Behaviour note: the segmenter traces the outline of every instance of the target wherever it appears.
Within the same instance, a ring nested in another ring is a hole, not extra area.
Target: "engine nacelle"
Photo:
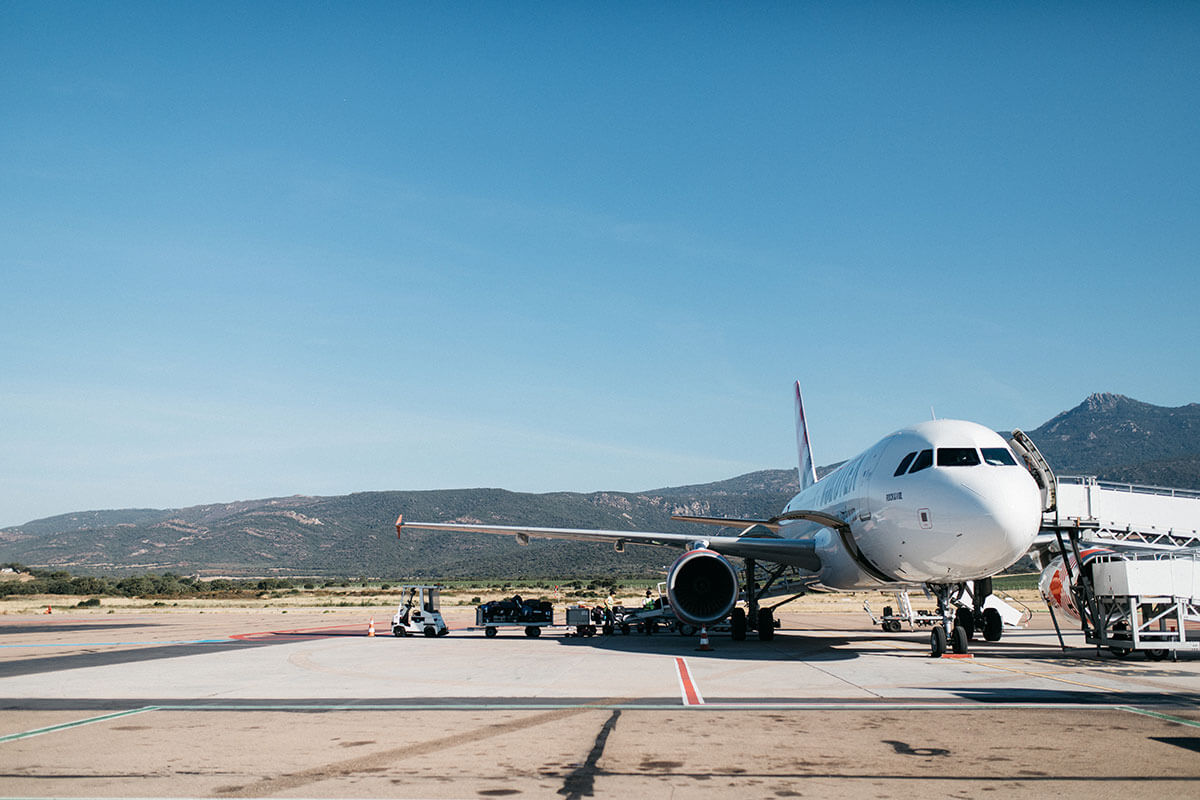
[[[699,627],[715,623],[725,618],[733,608],[738,598],[739,588],[735,569],[726,559],[716,552],[705,549],[696,549],[686,553],[676,560],[669,571],[667,581],[668,600],[675,615],[683,622]]]

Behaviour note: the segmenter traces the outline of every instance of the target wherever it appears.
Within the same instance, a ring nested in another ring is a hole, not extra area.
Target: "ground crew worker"
[[[646,610],[654,607],[654,601],[651,594],[651,590],[647,588],[645,596],[644,607]]]
[[[613,624],[614,620],[615,596],[614,592],[610,591],[604,602],[605,622],[609,624]]]

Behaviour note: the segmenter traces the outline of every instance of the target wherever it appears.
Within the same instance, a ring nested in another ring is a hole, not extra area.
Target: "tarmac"
[[[1085,646],[1078,633],[1068,633],[1065,653],[1044,615],[996,643],[974,642],[970,658],[930,658],[927,631],[881,633],[863,613],[785,613],[774,641],[733,642],[717,633],[703,652],[697,638],[672,634],[576,637],[559,628],[534,639],[509,628],[493,639],[468,629],[470,609],[448,609],[451,636],[392,638],[385,609],[0,615],[0,795],[11,797],[395,797],[400,798],[513,797],[753,797],[892,798],[965,796],[1126,798],[1153,796],[1200,797],[1200,655],[1153,663],[1138,654],[1122,660]],[[372,614],[379,636],[366,636]]]

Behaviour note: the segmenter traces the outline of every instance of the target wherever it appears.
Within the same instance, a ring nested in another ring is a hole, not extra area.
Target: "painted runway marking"
[[[1143,715],[1183,725],[1200,728],[1200,722],[1183,718],[1143,709],[1127,706],[1118,706],[1117,709],[1133,713]]]
[[[227,644],[230,639],[198,639],[194,640],[169,640],[163,641],[145,640],[133,642],[92,642],[70,643],[36,643],[28,644],[0,645],[0,648],[38,648],[57,647],[61,648],[70,647],[126,646],[147,646],[201,644]]]
[[[980,661],[972,662],[977,665],[1043,679],[1050,680],[1111,693],[1125,693],[1123,689],[1102,686],[1080,682],[1047,674],[1018,669]]]
[[[254,632],[230,635],[230,639],[243,641],[276,636],[311,636],[316,639],[322,635],[318,631],[341,630],[347,631],[349,635],[355,635],[351,632],[358,629],[344,623],[343,624],[330,626]],[[361,635],[366,636],[365,628]]]
[[[0,736],[0,743],[2,743],[73,728],[150,711],[158,710],[155,705],[139,708],[61,724],[8,735]]]
[[[675,657],[683,704],[687,706],[703,705],[705,702],[699,690],[694,683],[685,659],[681,657]]]

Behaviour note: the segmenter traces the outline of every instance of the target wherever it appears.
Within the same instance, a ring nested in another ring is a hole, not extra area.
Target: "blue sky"
[[[1158,4],[80,3],[0,5],[0,526],[79,509],[177,506],[279,495],[479,486],[535,491],[641,490],[795,465],[790,382],[802,381],[818,463],[845,459],[893,429],[937,415],[1030,429],[1096,391],[1114,391],[1167,407],[1199,401],[1200,278],[1200,4]]]

